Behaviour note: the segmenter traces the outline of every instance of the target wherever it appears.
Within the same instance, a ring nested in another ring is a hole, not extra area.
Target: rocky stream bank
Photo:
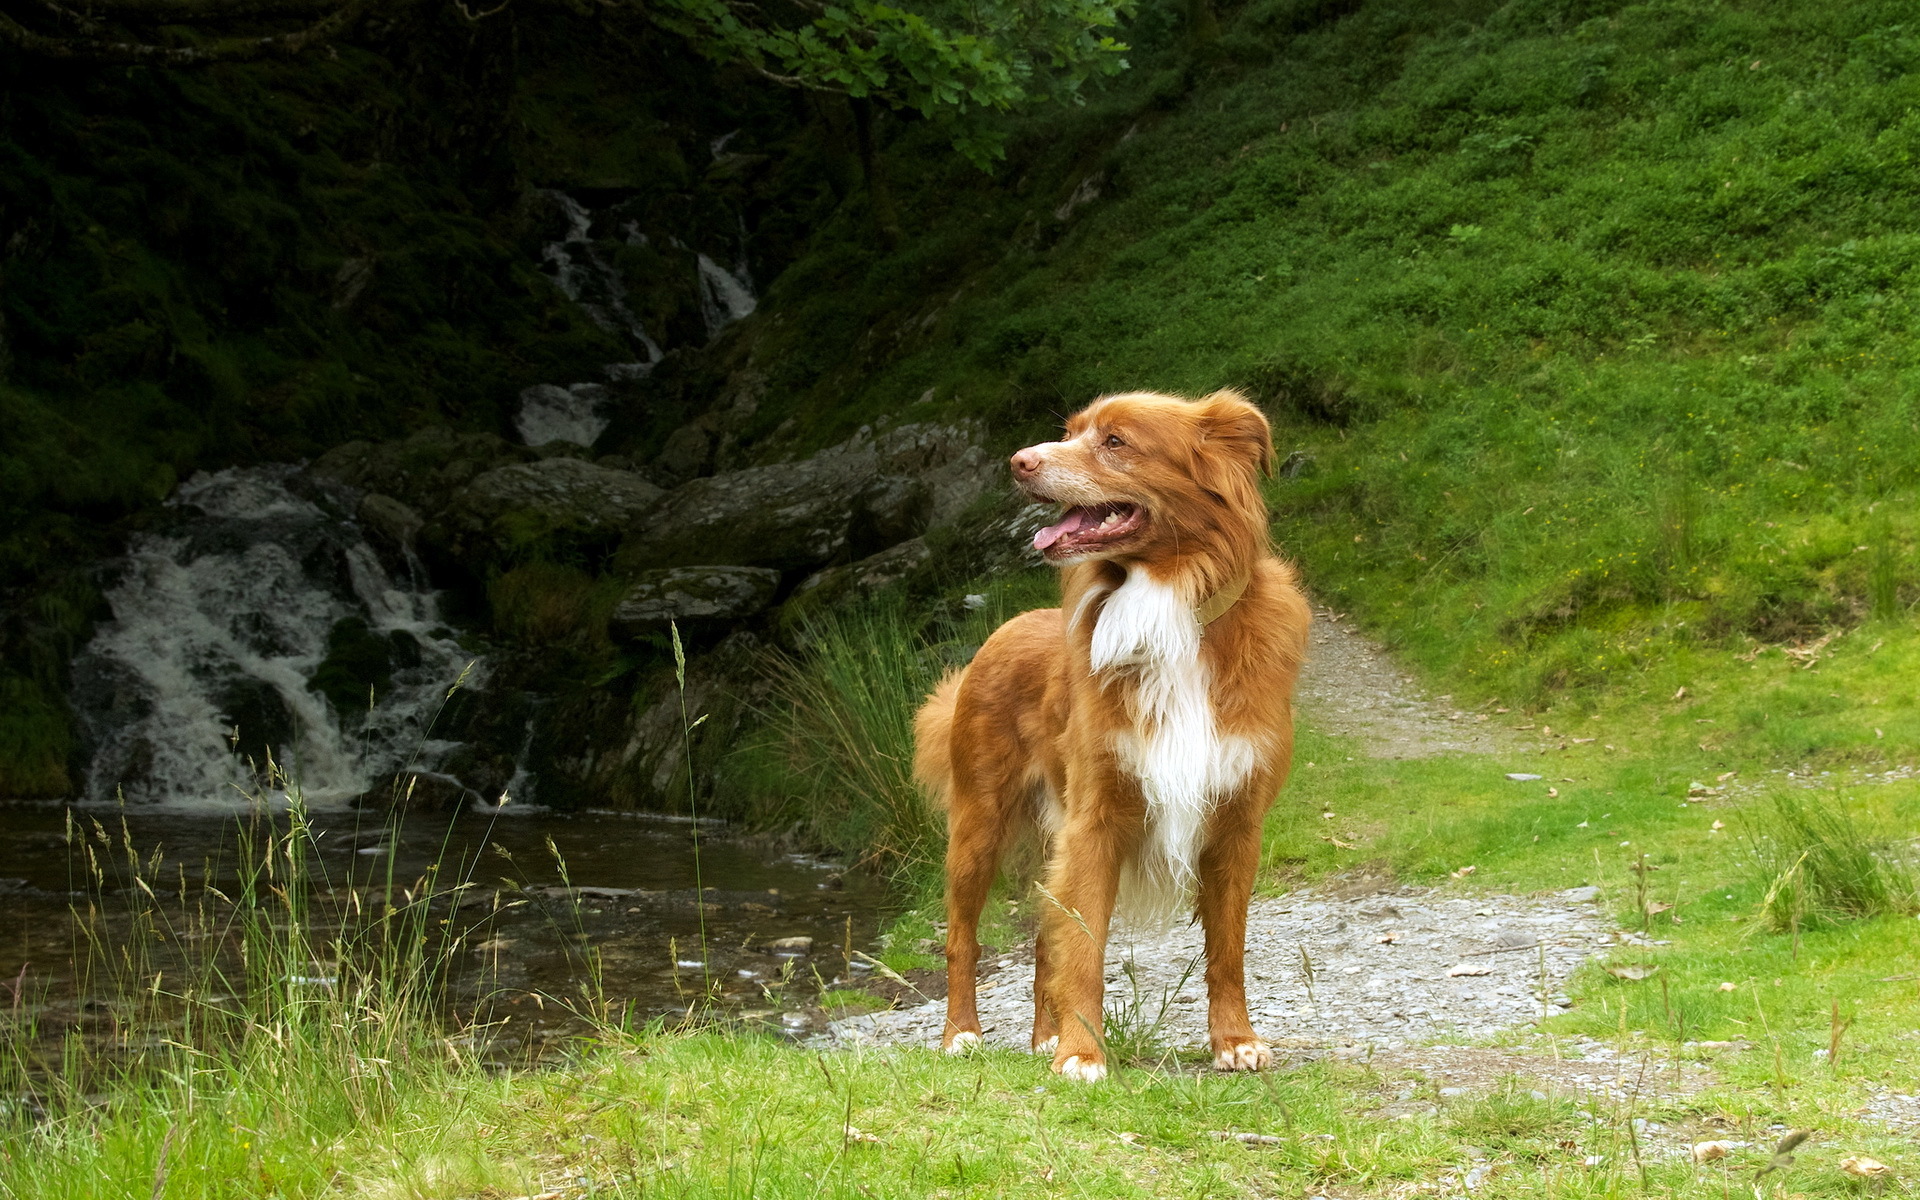
[[[495,435],[428,428],[400,441],[344,443],[304,467],[243,468],[189,482],[115,572],[114,615],[79,661],[77,697],[90,733],[91,795],[175,802],[219,794],[228,784],[271,787],[260,772],[268,758],[301,770],[309,800],[404,797],[414,806],[496,805],[504,796],[557,808],[676,809],[688,800],[688,749],[696,793],[760,696],[766,648],[798,645],[809,617],[903,580],[924,586],[1019,563],[1026,512],[1005,487],[1003,465],[975,427],[919,423],[872,426],[816,453],[745,463],[733,431],[754,412],[754,388],[745,384],[667,438],[657,456],[638,462],[559,438],[531,447]],[[688,738],[667,636],[676,625],[688,652],[685,713],[706,718]]]

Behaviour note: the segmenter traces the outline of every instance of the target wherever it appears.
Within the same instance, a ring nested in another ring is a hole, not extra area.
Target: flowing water
[[[703,900],[697,905],[692,826],[660,818],[548,812],[537,807],[538,779],[519,769],[502,806],[471,793],[452,815],[413,814],[396,834],[379,808],[352,804],[398,770],[432,777],[461,744],[435,735],[434,723],[451,685],[484,690],[488,666],[441,619],[439,598],[414,560],[371,542],[354,517],[353,498],[331,494],[288,466],[264,466],[197,475],[181,487],[155,528],[134,537],[104,591],[111,614],[73,663],[73,696],[92,754],[86,794],[75,810],[86,827],[98,819],[143,862],[158,854],[163,876],[231,888],[238,822],[287,807],[286,778],[295,779],[317,829],[313,848],[326,879],[356,887],[372,869],[413,880],[435,860],[492,889],[504,878],[547,902],[513,909],[472,933],[489,984],[519,995],[571,993],[583,980],[583,945],[595,949],[609,998],[644,1015],[685,1008],[689,991],[713,977],[721,1003],[810,1025],[802,995],[837,977],[860,978],[844,949],[870,950],[886,907],[885,888],[869,879],[710,829],[699,866]],[[0,976],[43,998],[54,1027],[61,1007],[87,1003],[71,967],[70,906],[101,899],[76,870],[62,806],[0,809],[0,893],[16,916],[19,938],[0,951]],[[392,681],[375,702],[339,709],[316,687],[345,632],[352,644],[386,648]],[[822,955],[770,954],[759,948],[773,938],[813,937]],[[804,960],[807,989],[783,991],[781,972]],[[577,891],[559,893],[562,860]],[[263,771],[270,758],[285,774]]]
[[[619,226],[617,240],[594,237],[594,213],[573,196],[551,188],[541,193],[561,211],[567,225],[563,237],[542,247],[542,268],[560,291],[604,331],[622,338],[637,355],[634,360],[607,364],[599,369],[608,381],[643,379],[665,355],[662,347],[631,309],[626,281],[605,248],[616,240],[631,245],[647,245],[647,235],[631,220]],[[596,381],[567,384],[540,384],[523,389],[514,425],[527,445],[538,446],[557,440],[590,447],[611,422],[605,412],[611,399],[607,386]],[[709,340],[756,309],[757,302],[745,256],[746,230],[741,224],[736,265],[729,270],[704,252],[695,255],[701,311]],[[715,155],[724,151],[723,139],[716,143]]]
[[[74,805],[0,807],[0,893],[17,916],[17,939],[0,943],[0,978],[39,1009],[47,1028],[80,1027],[101,1002],[75,968],[73,911],[134,894],[132,878],[83,871],[87,831],[100,829],[125,856],[190,890],[235,887],[242,830],[299,801],[311,817],[320,886],[348,896],[374,878],[419,879],[436,863],[496,899],[483,922],[450,912],[475,978],[516,1004],[528,997],[571,994],[583,983],[589,946],[608,1000],[643,1016],[683,1010],[694,992],[800,1032],[819,1020],[804,998],[835,980],[858,981],[889,901],[880,883],[710,828],[697,858],[692,824],[630,815],[550,813],[537,806],[539,780],[517,763],[502,802],[467,788],[442,767],[464,751],[439,717],[452,689],[485,690],[488,665],[443,618],[439,596],[411,552],[369,537],[356,518],[356,500],[285,464],[194,475],[108,570],[103,593],[111,613],[72,664],[72,695],[89,761],[84,794]],[[613,382],[644,376],[664,353],[629,307],[623,278],[593,233],[594,215],[570,195],[548,192],[566,219],[565,235],[543,248],[543,267],[561,291],[636,356],[600,369]],[[613,391],[603,382],[528,387],[515,423],[525,442],[592,444],[606,428]],[[695,256],[708,337],[755,309],[741,231],[741,261],[730,271],[705,254]],[[396,822],[355,802],[388,796],[385,781],[412,776],[438,781],[459,811]],[[554,1022],[508,1021],[509,1036],[536,1042]],[[381,683],[364,697],[337,681],[363,678],[374,660]],[[643,244],[646,236],[630,221],[619,236]]]
[[[479,683],[485,669],[440,619],[438,598],[410,557],[384,556],[371,545],[343,500],[302,484],[294,467],[270,465],[195,475],[178,489],[157,529],[134,536],[124,559],[112,566],[105,597],[112,614],[73,663],[73,699],[91,755],[86,798],[201,812],[229,812],[247,795],[275,789],[264,773],[269,756],[299,780],[310,805],[342,806],[409,761],[431,772],[451,746],[429,737],[428,725],[454,680]],[[391,686],[377,701],[338,711],[314,684],[322,665],[345,638],[383,649],[391,664]]]
[[[702,311],[710,340],[726,326],[751,314],[757,305],[744,255],[732,272],[720,266],[703,253],[697,259],[701,282]]]

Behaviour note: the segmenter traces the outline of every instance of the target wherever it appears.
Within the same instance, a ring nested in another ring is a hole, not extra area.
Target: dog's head
[[[1106,396],[1070,418],[1063,440],[1027,447],[1010,459],[1016,482],[1033,499],[1066,505],[1064,519],[1036,533],[1033,545],[1058,565],[1102,559],[1137,560],[1156,556],[1230,549],[1216,544],[1224,538],[1247,551],[1265,538],[1266,511],[1258,489],[1259,474],[1272,470],[1274,456],[1269,426],[1263,415],[1239,393],[1223,389],[1194,402],[1151,392]]]

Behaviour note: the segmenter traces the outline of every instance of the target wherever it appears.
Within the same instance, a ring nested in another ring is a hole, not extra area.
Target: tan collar
[[[1209,625],[1227,612],[1243,595],[1250,581],[1250,573],[1243,573],[1227,583],[1194,609],[1195,616],[1203,627]]]

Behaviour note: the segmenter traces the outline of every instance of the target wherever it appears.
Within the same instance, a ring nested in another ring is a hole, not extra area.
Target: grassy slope
[[[1352,607],[1397,647],[1477,701],[1616,703],[1654,684],[1669,695],[1695,671],[1747,687],[1721,652],[1797,642],[1880,618],[1889,655],[1858,678],[1883,682],[1909,657],[1920,430],[1913,345],[1920,92],[1920,40],[1896,4],[1361,5],[1337,20],[1313,5],[1267,0],[1241,11],[1201,66],[1145,66],[1122,90],[1028,141],[999,185],[925,168],[917,205],[927,232],[899,254],[882,258],[836,238],[773,289],[784,323],[762,341],[785,400],[763,414],[769,425],[800,410],[820,429],[894,412],[932,387],[930,412],[983,413],[1024,434],[1103,389],[1247,387],[1275,413],[1280,447],[1306,461],[1276,493],[1280,535],[1321,597]],[[1911,690],[1891,687],[1884,720],[1832,723],[1797,700],[1747,712],[1717,740],[1785,756],[1909,754],[1917,742]],[[1059,222],[1055,208],[1096,172],[1102,197]],[[843,302],[856,282],[869,310]]]

